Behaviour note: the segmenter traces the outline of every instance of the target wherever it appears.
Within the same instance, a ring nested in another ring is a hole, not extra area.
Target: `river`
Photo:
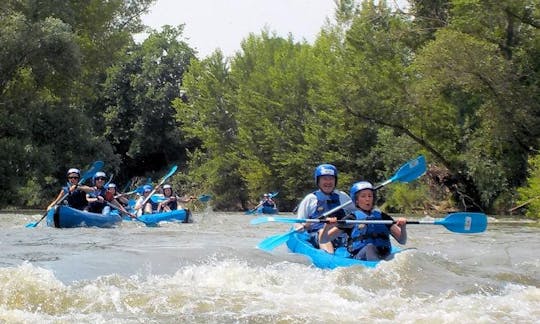
[[[289,225],[280,223],[249,225],[251,217],[240,213],[213,212],[209,207],[194,213],[194,224],[166,223],[158,227],[147,227],[138,222],[126,222],[113,229],[84,228],[70,229],[45,228],[44,222],[35,228],[26,228],[25,224],[40,219],[41,213],[0,213],[2,252],[0,256],[0,322],[13,323],[310,323],[540,323],[540,230],[539,223],[491,218],[486,232],[479,234],[454,234],[441,225],[409,225],[407,247],[411,248],[373,269],[358,267],[323,270],[315,268],[304,257],[289,253],[285,244],[270,253],[257,249],[256,245],[268,236],[286,232]]]

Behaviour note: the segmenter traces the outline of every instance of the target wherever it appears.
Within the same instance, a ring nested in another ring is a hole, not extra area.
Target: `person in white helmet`
[[[182,203],[186,203],[190,202],[196,198],[192,196],[188,197],[180,197],[176,195],[173,191],[171,184],[165,184],[162,188],[163,192],[164,200],[159,203],[157,210],[158,212],[163,211],[169,211],[181,209],[187,209],[182,206]]]
[[[85,185],[79,184],[80,176],[80,170],[76,168],[70,168],[67,172],[67,177],[68,185],[62,188],[53,202],[52,201],[46,209],[49,210],[58,204],[62,203],[61,198],[66,197],[64,201],[69,206],[76,209],[83,210],[87,205],[86,197],[86,193],[91,192],[92,188]]]
[[[391,247],[390,235],[400,244],[406,244],[407,238],[406,224],[407,222],[406,218],[399,218],[392,224],[361,223],[357,224],[348,224],[342,227],[336,225],[336,217],[330,217],[326,219],[331,223],[325,223],[320,239],[322,243],[331,241],[336,235],[340,235],[344,230],[348,235],[347,248],[352,258],[362,260],[373,261],[391,258]],[[372,184],[366,181],[360,181],[352,185],[350,191],[350,195],[357,208],[354,212],[347,216],[346,219],[367,220],[394,220],[393,218],[375,207],[375,190]]]

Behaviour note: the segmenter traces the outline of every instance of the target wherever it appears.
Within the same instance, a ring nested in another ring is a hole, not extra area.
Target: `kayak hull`
[[[348,253],[345,248],[339,248],[334,255],[322,250],[314,248],[312,244],[309,241],[309,235],[305,233],[295,233],[289,236],[287,243],[288,248],[294,253],[300,254],[308,257],[315,266],[322,269],[334,269],[339,267],[362,266],[368,268],[374,268],[378,266],[380,262],[385,262],[383,261],[366,261],[350,258]],[[399,248],[392,246],[392,254],[400,252]]]
[[[63,228],[90,227],[110,228],[119,224],[122,220],[121,216],[114,212],[104,215],[105,214],[87,212],[66,206],[59,206],[48,211],[46,223],[48,227]]]
[[[257,214],[278,214],[278,209],[274,207],[265,206],[261,206],[257,208]]]
[[[141,222],[152,224],[156,224],[160,222],[177,222],[188,223],[192,222],[190,209],[178,209],[180,210],[175,210],[167,212],[156,213],[150,214],[146,214],[138,216],[138,220],[143,221]],[[123,218],[126,220],[130,220],[129,216],[128,218]]]

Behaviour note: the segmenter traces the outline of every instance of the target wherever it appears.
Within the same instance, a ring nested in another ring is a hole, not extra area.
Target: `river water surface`
[[[70,229],[45,228],[44,222],[35,228],[25,228],[26,224],[41,217],[40,213],[0,213],[0,245],[0,322],[15,323],[383,323],[540,323],[540,227],[535,223],[490,218],[487,232],[480,234],[456,234],[439,225],[408,225],[408,249],[390,262],[384,262],[375,269],[356,267],[325,270],[314,268],[304,257],[289,253],[285,244],[270,253],[255,249],[256,245],[266,237],[288,231],[290,225],[279,223],[249,225],[252,217],[239,213],[217,213],[208,208],[194,213],[194,224],[167,223],[151,228],[137,222],[126,222],[113,229],[84,228]]]

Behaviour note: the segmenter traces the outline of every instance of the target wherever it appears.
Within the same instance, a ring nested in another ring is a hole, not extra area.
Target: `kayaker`
[[[334,165],[328,164],[321,164],[315,168],[314,175],[315,182],[318,190],[306,195],[300,203],[297,210],[297,218],[302,219],[314,219],[318,218],[327,211],[351,201],[350,197],[344,192],[336,189],[338,178],[338,170]],[[326,241],[325,243],[320,242],[320,236],[325,223],[299,223],[294,225],[297,231],[307,231],[310,235],[310,241],[314,247],[319,248],[333,254],[335,248],[334,244],[339,245],[339,242]],[[351,204],[338,212],[338,218],[350,213],[354,210],[353,204]]]
[[[151,192],[152,192],[153,188],[152,186],[147,184],[143,186],[143,193],[137,200],[135,204],[134,208],[136,212],[137,216],[141,216],[144,214],[151,214],[156,211],[158,207],[158,203],[153,201],[152,199],[147,199],[147,198]],[[146,202],[143,207],[143,204],[146,199]]]
[[[121,205],[125,207],[129,205],[129,199],[122,194],[123,193],[118,192],[117,187],[115,183],[109,183],[109,184],[105,186],[107,190],[107,195],[112,195]]]
[[[326,218],[330,222],[324,225],[321,236],[321,242],[329,242],[337,235],[347,232],[348,236],[347,248],[352,257],[360,260],[373,261],[386,259],[390,256],[391,246],[390,235],[395,238],[398,243],[405,244],[407,240],[406,222],[406,218],[398,218],[394,224],[348,224],[344,226],[336,225],[337,218],[333,217]],[[353,183],[350,190],[350,196],[358,209],[343,219],[370,220],[394,220],[392,217],[376,208],[374,204],[375,200],[375,191],[373,186],[370,182],[364,181]]]
[[[68,168],[67,175],[68,185],[62,188],[58,195],[55,199],[46,209],[49,210],[61,202],[62,197],[67,196],[65,200],[70,207],[82,210],[87,206],[86,193],[91,192],[92,188],[86,185],[78,184],[80,177],[80,170],[76,168]]]
[[[175,194],[173,194],[173,190],[171,184],[166,184],[162,186],[163,191],[163,195],[165,200],[160,202],[157,208],[157,212],[164,211],[169,211],[181,209],[187,209],[182,206],[181,203],[187,203],[197,198],[193,196],[187,197],[180,197]]]
[[[89,212],[106,214],[110,213],[110,206],[108,206],[105,199],[107,191],[104,185],[107,180],[106,173],[100,171],[95,174],[93,178],[94,184],[93,190],[86,195],[86,199],[89,205],[84,209]]]
[[[269,193],[265,193],[263,196],[263,200],[260,203],[263,207],[276,208],[276,204],[272,197]]]
[[[114,198],[114,194],[108,190],[105,184],[107,177],[105,173],[100,171],[95,174],[93,178],[94,182],[94,186],[92,191],[86,195],[86,199],[89,205],[83,210],[94,213],[100,213],[104,215],[108,215],[111,211],[111,207],[118,210],[124,214],[128,215],[131,217],[136,217],[130,213]]]

